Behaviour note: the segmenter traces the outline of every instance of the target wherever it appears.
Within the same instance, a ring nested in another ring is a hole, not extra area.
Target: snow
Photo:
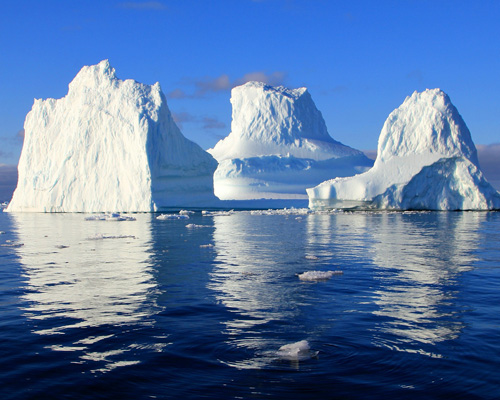
[[[330,279],[331,277],[335,275],[340,275],[344,273],[341,271],[308,271],[297,275],[299,279],[303,281],[315,282],[316,281],[324,281]]]
[[[61,212],[150,212],[164,207],[205,205],[217,200],[213,194],[213,174],[217,165],[216,161],[196,144],[185,138],[174,122],[159,84],[148,85],[129,80],[119,80],[108,61],[104,60],[96,65],[83,67],[70,84],[68,94],[60,99],[36,100],[25,121],[25,139],[18,167],[19,175],[17,187],[6,211]]]
[[[214,176],[215,194],[222,200],[275,199],[307,199],[305,188],[319,183],[332,176],[348,176],[365,171],[374,164],[363,153],[335,141],[329,134],[320,111],[316,107],[306,88],[288,89],[281,86],[275,87],[257,82],[249,82],[232,90],[231,101],[233,109],[232,116],[231,133],[208,151],[216,158],[219,164]]]
[[[439,89],[428,90],[420,93],[415,92],[398,108],[391,113],[385,122],[379,138],[377,158],[372,169],[356,176],[332,179],[308,190],[310,208],[351,207],[404,210],[409,209],[432,210],[483,210],[500,208],[500,194],[486,180],[480,170],[476,150],[467,126],[447,95]]]

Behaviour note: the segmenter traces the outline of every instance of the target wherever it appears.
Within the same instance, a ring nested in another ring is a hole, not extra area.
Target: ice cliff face
[[[500,208],[500,194],[486,181],[479,168],[477,152],[468,129],[460,115],[446,94],[439,89],[432,89],[407,97],[403,104],[389,115],[384,125],[379,138],[377,159],[372,169],[354,177],[333,179],[307,190],[311,208],[356,206],[385,209],[479,210]]]
[[[331,176],[348,176],[364,171],[373,164],[362,153],[332,139],[328,132],[321,113],[316,107],[306,88],[292,89],[271,86],[257,82],[249,82],[232,90],[231,103],[233,108],[232,115],[231,133],[213,148],[208,150],[219,162],[219,166],[214,176],[215,194],[222,199],[293,198],[306,198],[305,188],[319,183]]]
[[[216,161],[198,146],[184,137],[174,122],[158,83],[152,86],[138,83],[132,80],[123,81],[117,78],[114,70],[106,59],[97,65],[84,67],[70,84],[68,94],[62,99],[36,100],[25,121],[25,139],[18,167],[19,175],[17,188],[6,211],[71,212],[127,211],[132,212],[151,211],[170,206],[203,204],[214,200],[213,189],[213,174],[216,168]]]

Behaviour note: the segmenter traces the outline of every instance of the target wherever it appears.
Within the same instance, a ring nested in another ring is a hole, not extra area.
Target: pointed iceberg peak
[[[420,92],[415,92],[390,114],[384,125],[379,138],[378,154],[373,168],[366,172],[352,177],[332,179],[307,190],[311,208],[352,207],[405,210],[411,209],[426,210],[483,210],[500,209],[500,194],[486,181],[479,167],[476,149],[467,126],[447,95],[440,88]]]
[[[108,59],[106,59],[95,65],[85,66],[81,69],[69,85],[70,92],[79,90],[79,89],[84,87],[89,88],[97,88],[103,86],[107,86],[113,83],[117,84],[119,80],[116,75],[115,70],[110,64]]]
[[[402,105],[392,112],[386,120],[380,135],[378,145],[378,155],[376,163],[388,161],[392,158],[418,154],[438,154],[445,157],[463,156],[474,164],[478,165],[477,151],[471,138],[470,132],[461,116],[446,93],[437,88],[414,93],[406,98]]]

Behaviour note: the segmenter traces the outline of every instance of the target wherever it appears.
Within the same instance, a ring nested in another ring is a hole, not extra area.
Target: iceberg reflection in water
[[[460,317],[463,310],[452,305],[458,295],[460,275],[471,270],[476,259],[474,251],[478,241],[477,229],[485,217],[485,213],[420,213],[411,215],[403,214],[381,214],[377,229],[373,231],[375,255],[373,259],[379,270],[376,276],[380,286],[375,292],[375,302],[379,308],[373,313],[382,318],[377,330],[391,335],[375,335],[375,342],[401,351],[424,352],[422,345],[456,339],[465,325]],[[431,351],[431,356],[440,356]]]
[[[54,341],[48,346],[54,351],[75,351],[78,355],[78,362],[94,361],[105,364],[104,370],[140,362],[137,358],[126,354],[141,345],[133,342],[123,348],[112,334],[106,334],[106,327],[123,325],[129,327],[154,324],[152,317],[159,310],[154,298],[157,285],[152,274],[149,250],[151,245],[150,216],[139,215],[140,222],[130,221],[86,221],[81,214],[12,214],[17,230],[19,241],[24,245],[17,248],[26,284],[26,290],[22,298],[25,302],[24,315],[33,322],[30,326],[35,334],[54,336]],[[109,347],[113,342],[118,345]]]
[[[500,271],[500,213],[415,213],[289,210],[193,213],[184,219],[159,219],[149,214],[134,214],[135,221],[86,220],[83,214],[0,214],[0,348],[0,386],[6,399],[44,398],[48,392],[55,398],[149,398],[216,399],[245,398],[333,399],[360,398],[387,399],[498,398],[498,368],[500,361],[498,330]],[[328,279],[300,280],[305,276]]]

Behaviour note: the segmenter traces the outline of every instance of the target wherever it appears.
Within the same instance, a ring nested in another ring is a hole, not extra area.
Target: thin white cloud
[[[275,86],[283,85],[286,80],[287,73],[282,71],[276,71],[271,73],[267,73],[262,71],[255,71],[246,74],[239,78],[232,80],[230,78],[227,74],[223,74],[217,77],[206,77],[202,79],[194,80],[189,80],[195,87],[194,92],[191,94],[186,93],[183,89],[177,88],[167,94],[168,98],[176,99],[191,98],[203,98],[212,93],[214,93],[230,91],[233,87],[238,86],[250,81],[256,81]]]
[[[498,190],[500,190],[500,143],[495,143],[488,145],[476,145],[478,152],[478,156],[481,169],[484,175],[489,182]]]
[[[181,112],[179,113],[172,113],[173,118],[177,125],[182,129],[185,123],[192,123],[201,124],[202,128],[206,130],[225,129],[226,125],[224,122],[220,121],[216,118],[207,116],[199,117],[191,114],[187,112]]]
[[[11,165],[0,164],[0,202],[6,201],[10,201],[10,200],[15,189],[17,184],[17,166]]]
[[[123,2],[118,4],[118,7],[125,9],[142,10],[165,10],[168,8],[164,4],[158,1],[151,1],[141,2],[138,1],[134,2]]]
[[[377,150],[373,150],[373,149],[371,150],[363,150],[363,153],[369,158],[373,160],[375,160],[377,155]]]
[[[203,123],[203,128],[212,130],[213,129],[225,129],[227,125],[223,122],[218,120],[218,119],[210,117],[203,117],[202,121]]]

